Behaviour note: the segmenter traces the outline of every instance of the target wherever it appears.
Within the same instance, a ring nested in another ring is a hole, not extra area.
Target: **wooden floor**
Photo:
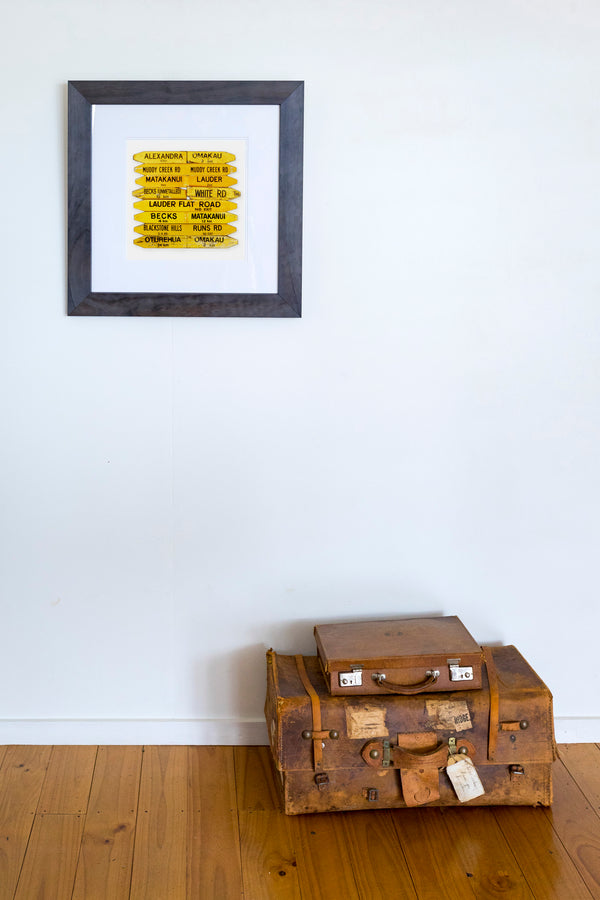
[[[600,897],[600,747],[594,744],[562,745],[554,773],[555,802],[552,809],[495,807],[377,811],[285,817],[279,810],[266,747],[0,747],[0,900],[97,900],[193,898],[197,900],[288,898],[343,900],[382,898],[389,900],[458,900],[499,897],[568,900]]]

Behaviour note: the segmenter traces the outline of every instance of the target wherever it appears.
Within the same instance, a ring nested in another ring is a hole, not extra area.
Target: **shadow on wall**
[[[392,616],[387,615],[340,616],[317,621],[301,619],[270,625],[264,629],[265,641],[261,643],[254,643],[228,654],[203,655],[196,663],[194,692],[195,706],[203,717],[207,715],[206,710],[211,710],[210,718],[233,718],[257,720],[262,719],[266,688],[266,652],[270,647],[282,654],[317,655],[313,629],[316,624],[331,624],[352,621],[373,621],[400,620],[418,617],[438,616],[448,614],[437,610],[421,611]]]

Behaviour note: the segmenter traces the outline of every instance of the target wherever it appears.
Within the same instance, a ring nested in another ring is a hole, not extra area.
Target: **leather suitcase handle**
[[[448,742],[440,741],[434,748],[420,751],[416,749],[409,750],[380,739],[370,740],[362,749],[361,754],[364,761],[372,768],[387,768],[391,766],[404,770],[424,768],[440,768],[446,765],[451,751]],[[465,753],[472,758],[475,756],[475,747],[470,741],[460,738],[456,743],[456,752]]]
[[[448,758],[448,743],[440,742],[434,749],[421,752],[410,751],[396,746],[394,753],[394,761],[396,765],[404,769],[408,769],[428,764],[439,768],[446,765]]]
[[[404,695],[413,695],[425,691],[430,687],[436,683],[440,672],[436,670],[432,670],[426,673],[426,677],[421,681],[411,685],[394,683],[386,680],[385,675],[373,675],[373,679],[380,686],[391,692]]]

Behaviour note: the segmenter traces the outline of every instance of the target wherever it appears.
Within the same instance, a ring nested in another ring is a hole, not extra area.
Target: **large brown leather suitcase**
[[[344,810],[449,805],[551,805],[551,768],[555,753],[551,693],[514,646],[486,648],[482,689],[411,696],[332,697],[324,680],[317,657],[287,656],[267,652],[267,693],[265,713],[284,811],[288,814]],[[451,770],[467,779],[467,791],[459,796],[460,778],[449,778]],[[476,769],[482,793],[475,782],[472,769]]]
[[[482,650],[457,616],[439,616],[378,621],[341,623],[317,625],[314,629],[318,655],[330,693],[343,695],[384,693],[411,694],[433,691],[451,691],[481,687]]]

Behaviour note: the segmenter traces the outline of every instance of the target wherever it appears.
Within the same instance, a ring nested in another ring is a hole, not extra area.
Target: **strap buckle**
[[[327,773],[321,773],[316,774],[314,778],[315,783],[319,789],[319,790],[323,790],[329,783],[329,777]]]

